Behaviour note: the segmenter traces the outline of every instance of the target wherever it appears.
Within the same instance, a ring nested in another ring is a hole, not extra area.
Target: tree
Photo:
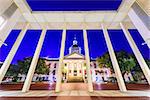
[[[117,56],[118,63],[123,74],[127,71],[128,72],[130,73],[134,68],[135,67],[136,67],[135,59],[132,54],[130,54],[124,51],[119,51],[121,52],[116,52],[116,58]]]
[[[106,53],[102,56],[97,58],[96,61],[97,61],[99,66],[100,66],[100,68],[104,67],[105,64],[105,67],[110,68],[112,69],[112,65],[110,57],[108,52]]]
[[[9,69],[7,70],[9,71],[7,71],[5,76],[16,76],[18,73],[16,68],[14,68],[18,66],[14,65],[10,65]]]
[[[145,60],[149,68],[150,68],[150,59],[147,59]]]
[[[49,68],[47,67],[44,59],[40,58],[38,61],[38,64],[37,64],[35,72],[38,74],[48,74],[49,72]]]
[[[32,61],[32,57],[29,57],[22,60],[23,61],[18,61],[19,71],[21,74],[27,74],[28,72],[28,70],[30,66]],[[36,68],[35,73],[40,74],[48,74],[49,70],[50,69],[46,66],[45,61],[44,59],[40,58],[39,58]]]
[[[30,58],[25,58],[22,60],[20,60],[18,61],[19,73],[23,74],[27,74],[29,68],[32,60],[32,57],[28,57]]]
[[[7,72],[6,73],[5,77],[13,77],[13,80],[11,81],[16,82],[17,80],[18,72],[18,68],[17,70],[18,66],[16,65],[11,64]]]
[[[132,57],[130,58],[126,58],[122,59],[122,62],[118,63],[122,65],[121,67],[120,65],[120,67],[123,72],[128,71],[126,72],[131,72],[136,65],[136,63],[135,63],[133,58]]]
[[[131,70],[133,70],[136,65],[136,63],[135,59],[133,55],[126,52],[122,50],[123,51],[116,52],[116,56],[118,61],[118,63],[122,72],[123,73],[127,72],[125,71],[131,72]],[[98,58],[97,57],[97,61],[100,67],[103,67],[104,65],[109,68],[113,69],[110,57],[108,52],[107,51],[104,55]]]
[[[134,55],[135,54],[132,54],[122,50],[123,51],[119,51],[115,53],[116,55],[117,60],[121,70],[121,71],[124,76],[125,72],[127,72],[132,73],[134,80],[138,82],[142,80],[140,79],[142,79],[144,75],[136,58]],[[103,67],[105,65],[110,68],[113,69],[112,66],[111,60],[109,56],[109,53],[108,52],[106,53],[102,56],[98,58],[97,57],[97,61],[100,67]],[[150,68],[150,60],[147,59],[146,62]]]

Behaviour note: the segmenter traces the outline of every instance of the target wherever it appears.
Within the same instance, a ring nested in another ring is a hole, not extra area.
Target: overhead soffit
[[[128,10],[132,4],[134,0],[119,0],[120,1],[121,1],[117,9],[113,10],[103,10],[95,11],[97,10],[83,11],[53,11],[47,10],[49,11],[44,11],[40,10],[34,11],[29,4],[29,2],[41,2],[41,0],[18,0],[14,0],[15,2],[22,11],[23,15],[23,16],[25,19],[27,21],[34,24],[33,26],[40,26],[38,25],[39,21],[41,23],[45,22],[52,23],[64,23],[64,22],[71,23],[80,23],[84,22],[89,23],[100,23],[104,22],[108,24],[106,25],[114,28],[118,27],[119,25],[118,23],[122,21],[125,17],[127,13]],[[119,1],[117,0],[98,0],[97,1],[102,2],[106,2]],[[49,2],[54,0],[42,0],[44,2],[49,1]],[[130,20],[126,19],[128,20],[125,21],[130,23]],[[127,8],[126,10],[122,8]],[[58,0],[55,1],[60,1],[61,0]],[[85,1],[87,0],[83,0],[81,1]],[[56,25],[54,24],[54,26],[58,26]],[[66,0],[65,0],[66,2],[68,1]],[[78,0],[77,0],[75,1],[80,1]],[[96,1],[97,0],[95,0],[92,1]],[[42,6],[40,5],[39,5],[37,6]],[[95,26],[98,24],[94,25]],[[67,0],[69,1],[71,0]],[[52,25],[53,26],[52,24],[50,26]]]

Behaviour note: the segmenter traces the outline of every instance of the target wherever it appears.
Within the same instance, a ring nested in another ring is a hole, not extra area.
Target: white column
[[[64,57],[65,44],[66,38],[66,26],[63,30],[62,38],[61,43],[60,55],[59,62],[59,66],[57,72],[56,76],[57,74],[56,81],[57,79],[56,84],[55,92],[60,92],[61,85],[62,77],[62,69]]]
[[[76,65],[77,69],[77,76],[80,76],[80,64],[78,63],[76,63],[77,67]]]
[[[83,78],[86,84],[85,78],[85,74],[84,67],[84,63],[83,61],[81,66],[82,68],[82,72]]]
[[[120,23],[120,25],[129,43],[130,47],[131,47],[136,58],[145,76],[150,86],[150,70],[143,57],[135,43],[132,37],[129,32],[126,28],[124,24],[122,23]]]
[[[67,62],[67,69],[66,78],[68,81],[69,69],[69,62]]]
[[[80,77],[82,72],[81,69],[81,63],[78,63],[77,68],[78,66],[78,74]],[[80,74],[80,72],[81,72],[81,73]]]
[[[73,61],[72,64],[72,76],[74,76],[75,65]]]
[[[27,28],[28,30],[29,23],[27,23],[27,24],[23,30],[21,32],[17,38],[15,42],[8,55],[2,66],[0,70],[0,85],[2,81],[11,63],[20,45],[22,40],[23,40],[23,38],[25,35]]]
[[[135,9],[131,8],[128,14],[128,15],[132,22],[139,32],[145,41],[148,39],[150,39],[150,30],[148,28],[139,16],[134,10]],[[145,23],[147,20],[147,23],[150,23],[150,18],[148,19],[145,18]],[[150,44],[148,44],[148,45],[150,49]],[[137,7],[137,9],[138,9],[138,8]],[[143,19],[144,19],[144,18],[143,17]],[[149,26],[150,26],[150,25],[149,24]]]
[[[85,54],[86,62],[87,67],[86,65],[87,69],[87,74],[88,86],[88,90],[89,92],[93,92],[93,88],[92,79],[90,68],[90,61],[89,52],[88,43],[88,39],[86,29],[83,29],[84,45]]]
[[[108,48],[109,53],[112,63],[116,76],[120,91],[124,91],[122,92],[127,91],[126,88],[122,75],[122,73],[121,73],[117,59],[112,45],[111,42],[111,40],[110,40],[108,32],[106,28],[102,23],[101,26],[103,30],[104,37]]]
[[[45,37],[46,33],[46,29],[44,28],[40,36],[40,38],[37,45],[33,58],[30,66],[29,69],[25,82],[22,89],[22,92],[26,92],[29,91],[29,90],[32,80],[35,70],[35,68],[36,68],[39,57],[42,47]]]
[[[84,64],[83,63],[85,62],[81,62],[82,74],[83,77],[84,75]]]

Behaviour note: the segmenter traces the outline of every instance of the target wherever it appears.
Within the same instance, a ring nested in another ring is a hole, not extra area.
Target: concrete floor
[[[63,91],[59,93],[55,93],[54,91],[42,90],[33,90],[35,91],[30,91],[26,93],[22,93],[21,91],[0,91],[0,97],[6,96],[9,97],[9,96],[11,97],[15,96],[14,97],[20,96],[18,97],[30,97],[34,96],[32,97],[38,96],[36,97],[47,96],[113,96],[111,97],[116,96],[138,96],[136,97],[141,96],[143,96],[150,97],[150,92],[149,90],[145,91],[132,91],[122,92],[114,90],[108,90],[94,91],[93,93],[89,93],[88,91],[75,90],[69,91]]]
[[[150,90],[148,86],[148,89],[141,90],[143,89],[135,90],[129,90],[126,92],[122,92],[118,90],[96,90],[92,93],[88,92],[87,90],[87,86],[86,84],[72,83],[70,84],[62,84],[61,89],[62,91],[59,93],[55,93],[55,91],[53,90],[30,90],[30,91],[25,93],[21,92],[21,88],[20,90],[0,90],[0,100],[150,100]],[[43,84],[37,85],[36,88],[42,85],[43,87]],[[15,84],[14,86],[13,84],[13,88],[16,88]],[[143,88],[140,85],[138,87]],[[107,86],[111,87],[110,85]],[[44,88],[47,89],[47,88],[48,87]],[[136,87],[138,86],[134,86]],[[7,86],[6,88],[8,88]]]

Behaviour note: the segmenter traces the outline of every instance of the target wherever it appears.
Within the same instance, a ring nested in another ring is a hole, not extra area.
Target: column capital
[[[86,30],[87,28],[87,22],[83,22],[83,30]]]

